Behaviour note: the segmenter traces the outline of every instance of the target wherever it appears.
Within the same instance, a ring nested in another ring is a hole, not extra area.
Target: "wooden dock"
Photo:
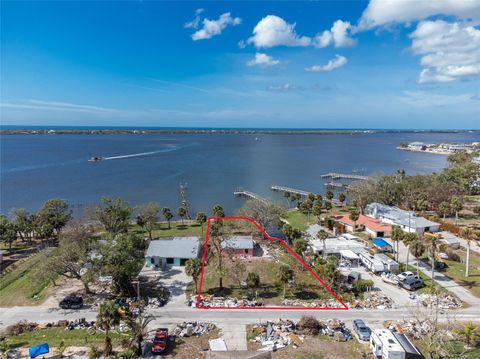
[[[367,180],[369,176],[365,176],[353,174],[348,174],[329,172],[331,173],[324,174],[319,177],[323,178],[340,179],[362,180]]]
[[[276,191],[292,193],[299,194],[303,196],[308,196],[309,192],[293,188],[284,186],[276,185],[272,185],[271,188],[271,190]]]
[[[264,203],[267,203],[268,201],[266,198],[262,197],[259,195],[247,190],[241,189],[237,189],[234,191],[234,195],[237,196],[241,196],[252,199],[257,200]]]
[[[349,186],[348,185],[343,183],[331,181],[323,184],[327,187],[336,188],[345,189]]]

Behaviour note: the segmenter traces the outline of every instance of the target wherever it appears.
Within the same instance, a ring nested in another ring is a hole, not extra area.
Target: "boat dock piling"
[[[364,180],[366,180],[369,178],[366,176],[352,174],[348,174],[329,172],[331,173],[324,174],[319,177],[323,178],[340,179]]]

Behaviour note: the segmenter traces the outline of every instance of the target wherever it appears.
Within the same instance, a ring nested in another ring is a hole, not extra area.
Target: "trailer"
[[[374,257],[381,261],[385,266],[387,270],[394,273],[398,273],[400,269],[399,265],[400,264],[388,256],[382,253],[378,254],[375,254]]]
[[[376,357],[384,359],[418,359],[423,358],[422,354],[418,350],[408,338],[407,336],[387,329],[377,329],[372,332],[370,338],[370,348]]]
[[[386,269],[384,263],[367,252],[362,252],[358,254],[358,255],[363,265],[370,271],[374,273],[381,273],[386,271]]]

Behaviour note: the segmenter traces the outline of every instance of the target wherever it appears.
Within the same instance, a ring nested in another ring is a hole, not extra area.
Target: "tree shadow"
[[[207,291],[207,294],[218,296],[222,297],[230,295],[232,292],[232,288],[224,287],[225,288],[214,287],[213,288],[209,288]]]

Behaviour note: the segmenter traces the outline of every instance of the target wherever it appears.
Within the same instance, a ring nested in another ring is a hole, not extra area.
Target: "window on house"
[[[174,258],[167,258],[167,262],[165,263],[170,264],[174,264]]]
[[[155,259],[156,258],[152,257],[150,259],[151,264],[155,264]]]
[[[248,249],[244,249],[244,253],[247,254],[248,254]]]

